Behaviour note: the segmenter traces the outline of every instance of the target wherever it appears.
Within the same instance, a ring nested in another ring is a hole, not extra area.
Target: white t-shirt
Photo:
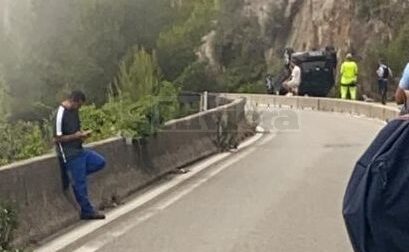
[[[399,85],[400,88],[405,90],[409,90],[409,63],[408,63],[405,68],[401,79]]]
[[[300,86],[301,82],[301,68],[298,66],[294,66],[293,71],[292,69],[291,77],[290,81],[287,82],[287,86],[291,88],[298,88]]]
[[[388,69],[390,77],[394,77],[392,76],[392,72],[390,68],[383,64],[381,64],[378,69],[377,72],[377,76],[378,74],[379,79],[383,79],[385,71],[385,69]]]

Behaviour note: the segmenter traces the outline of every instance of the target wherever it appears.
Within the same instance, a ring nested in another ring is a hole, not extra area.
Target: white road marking
[[[176,177],[168,182],[161,185],[151,191],[144,194],[136,198],[123,206],[117,208],[106,214],[107,219],[88,223],[65,234],[34,250],[36,252],[53,252],[61,250],[76,242],[83,237],[92,233],[104,226],[108,224],[159,196],[209,167],[223,160],[232,155],[232,153],[222,153],[214,156],[194,166],[191,172]],[[239,146],[239,150],[245,148],[257,142],[264,134],[257,134]],[[91,247],[82,247],[76,251],[82,251],[86,252],[95,251],[95,249]],[[139,223],[150,218],[149,214],[148,216],[143,216],[139,219]],[[217,169],[218,172],[213,176],[220,172],[228,166],[222,165],[223,169]],[[274,137],[274,135],[270,135],[268,141]],[[171,204],[177,201],[176,199],[174,202],[167,204]],[[153,215],[156,213],[150,213]],[[204,180],[201,184],[205,182]]]

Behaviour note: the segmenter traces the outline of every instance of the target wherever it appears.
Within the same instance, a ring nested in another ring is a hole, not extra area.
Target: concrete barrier
[[[239,124],[245,121],[244,108],[246,101],[241,98],[223,106],[184,118],[169,122],[154,136],[129,144],[121,138],[114,138],[94,144],[91,147],[104,155],[107,160],[107,167],[101,172],[90,178],[89,185],[89,191],[93,202],[98,206],[108,206],[122,199],[165,174],[175,169],[182,167],[219,151],[218,140],[221,120],[226,120],[231,124]],[[38,241],[79,220],[77,207],[70,192],[63,192],[58,161],[54,155],[48,155],[17,163],[0,168],[0,199],[8,201],[15,206],[19,216],[19,226],[13,243],[21,245]],[[240,137],[242,132],[232,132]]]
[[[306,97],[307,98],[302,99],[298,99],[298,107],[296,108],[305,109],[309,109],[318,110],[320,104],[318,99]]]
[[[378,104],[356,101],[352,101],[337,99],[325,98],[303,97],[292,97],[268,95],[242,94],[219,94],[223,97],[235,99],[242,98],[246,98],[249,103],[254,104],[267,104],[271,105],[273,104],[278,107],[289,107],[297,109],[304,109],[308,108],[321,111],[332,112],[346,113],[365,116],[370,118],[374,118],[386,121],[396,118],[399,114],[399,109]]]

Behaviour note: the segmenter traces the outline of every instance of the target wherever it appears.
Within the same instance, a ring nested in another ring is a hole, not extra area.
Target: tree
[[[142,48],[137,48],[131,52],[133,52],[131,59],[126,59],[121,63],[120,68],[119,74],[116,80],[116,84],[115,86],[119,88],[121,93],[125,95],[130,97],[131,100],[136,101],[140,100],[142,97],[155,94],[158,88],[159,82],[159,76],[160,72],[159,67],[157,63],[155,52],[151,55]]]
[[[271,46],[271,40],[266,39],[261,32],[261,27],[256,17],[242,17],[241,6],[232,4],[232,0],[224,2],[221,10],[217,30],[216,44],[217,60],[224,67],[225,71],[221,73],[220,80],[224,85],[226,91],[235,91],[239,89],[241,85],[248,85],[248,83],[254,83],[263,78],[266,71],[265,51]]]
[[[201,44],[203,36],[210,32],[214,26],[212,22],[215,17],[218,10],[217,2],[202,0],[195,0],[181,11],[190,11],[187,20],[179,24],[177,23],[168,30],[163,32],[160,34],[157,42],[159,62],[165,78],[169,80],[174,80],[182,74],[186,67],[195,62],[197,58],[196,51]]]

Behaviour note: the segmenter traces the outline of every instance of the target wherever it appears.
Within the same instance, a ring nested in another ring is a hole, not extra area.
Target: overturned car
[[[284,59],[285,62],[282,71],[271,81],[271,85],[267,85],[267,91],[271,94],[277,94],[284,95],[288,92],[283,87],[283,82],[291,76],[290,64],[288,63],[293,59],[297,59],[302,72],[302,80],[299,89],[299,95],[305,95],[319,97],[326,97],[334,86],[337,66],[337,56],[335,51],[332,47],[328,47],[323,50],[316,50],[304,52],[295,52],[290,48],[285,50]]]

